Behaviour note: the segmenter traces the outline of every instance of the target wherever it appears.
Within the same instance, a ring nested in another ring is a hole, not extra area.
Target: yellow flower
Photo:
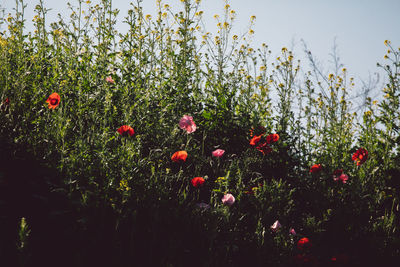
[[[229,26],[230,25],[226,22],[225,23],[224,21],[223,28],[227,29]]]
[[[150,14],[147,14],[145,17],[146,20],[151,20],[151,18],[152,18]]]
[[[335,77],[334,76],[333,74],[329,74],[328,79],[331,80]]]
[[[229,4],[226,4],[224,8],[227,10],[231,7],[230,6]]]
[[[238,36],[237,35],[233,35],[232,39],[233,37],[233,40],[237,40],[238,38]]]
[[[214,14],[214,19],[218,19],[219,17],[220,16],[216,14],[215,16]]]
[[[256,19],[256,15],[255,17],[254,15],[250,17],[250,20],[253,21]]]
[[[386,40],[385,39],[384,43],[387,47],[390,43],[390,41]]]
[[[131,189],[128,184],[128,181],[124,179],[120,181],[118,190],[123,191],[129,191]]]
[[[261,66],[260,69],[260,71],[265,71],[266,70],[266,66]]]
[[[251,35],[254,34],[254,30],[250,29],[252,30],[249,30],[249,34]]]

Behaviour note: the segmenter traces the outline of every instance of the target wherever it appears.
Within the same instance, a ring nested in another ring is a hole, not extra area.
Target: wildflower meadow
[[[399,211],[400,169],[400,49],[389,41],[382,40],[387,49],[377,67],[385,73],[385,82],[377,99],[365,94],[364,105],[357,110],[350,96],[356,88],[356,82],[344,67],[325,74],[314,65],[298,60],[295,53],[284,47],[276,59],[266,44],[253,48],[250,39],[255,18],[251,16],[248,28],[242,36],[231,29],[237,14],[226,1],[223,15],[216,16],[218,32],[210,33],[203,27],[200,0],[181,0],[181,10],[175,13],[165,1],[154,1],[157,17],[144,14],[139,1],[130,5],[128,10],[119,11],[112,8],[111,0],[102,0],[96,5],[90,1],[76,0],[69,4],[69,17],[50,22],[46,21],[48,11],[41,0],[35,7],[34,30],[27,32],[24,14],[25,2],[16,0],[15,12],[1,19],[0,52],[0,266],[391,266],[400,260],[400,215]],[[122,13],[128,30],[122,33],[116,27],[118,13]]]

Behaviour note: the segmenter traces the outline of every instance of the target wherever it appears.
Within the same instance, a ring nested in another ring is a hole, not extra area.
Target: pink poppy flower
[[[193,120],[192,116],[184,115],[181,119],[179,123],[179,127],[184,130],[189,134],[189,133],[193,133],[197,129],[196,125]]]
[[[277,219],[271,227],[270,227],[273,232],[277,232],[281,227],[281,225]]]
[[[217,157],[217,158],[222,157],[225,152],[225,150],[219,149],[216,150],[212,152],[212,156]]]
[[[106,82],[111,83],[109,84],[114,84],[115,82],[111,76],[107,76],[109,77],[106,77]]]
[[[333,179],[334,181],[338,181],[341,174],[343,174],[343,170],[342,169],[338,169],[334,171],[333,174]]]
[[[342,169],[337,169],[339,170],[335,170],[335,172],[333,174],[333,180],[335,181],[339,181],[339,180],[343,183],[347,183],[348,177],[348,175],[344,174]]]
[[[349,176],[345,174],[341,174],[343,175],[340,175],[339,180],[343,181],[341,182],[343,183],[347,183],[348,177]]]
[[[221,200],[223,204],[228,205],[226,206],[230,206],[234,204],[235,200],[234,196],[233,195],[228,193],[229,194],[225,194]]]
[[[296,234],[295,230],[293,229],[295,228],[290,228],[289,233],[291,235],[295,236]]]

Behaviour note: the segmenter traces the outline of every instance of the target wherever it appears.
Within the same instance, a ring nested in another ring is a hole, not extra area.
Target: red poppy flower
[[[191,180],[192,185],[196,188],[202,186],[205,181],[205,179],[201,177],[196,177]]]
[[[54,109],[59,105],[60,101],[60,97],[58,93],[52,93],[48,98],[46,101],[48,104],[48,108],[50,109]]]
[[[257,135],[259,136],[254,136],[250,141],[250,145],[255,146],[261,139],[262,135]]]
[[[367,160],[368,156],[368,152],[367,150],[363,148],[359,148],[354,154],[353,153],[352,160],[356,162],[357,166],[359,166],[365,162]]]
[[[270,144],[278,141],[279,139],[279,135],[277,134],[271,134],[267,136],[266,139],[267,143]]]
[[[121,134],[119,135],[126,136],[133,136],[134,134],[134,129],[131,127],[127,125],[125,125],[121,126],[117,131]]]
[[[181,162],[181,161],[185,162],[187,158],[188,155],[186,151],[178,151],[176,152],[172,155],[171,160],[175,162]]]
[[[310,169],[310,173],[314,173],[318,172],[322,170],[322,168],[321,164],[314,164]]]
[[[297,244],[297,248],[300,250],[305,250],[311,248],[312,245],[310,240],[306,237],[304,237],[300,239]]]
[[[267,143],[263,143],[259,145],[255,148],[259,151],[263,153],[263,155],[265,155],[271,152],[272,152],[272,148],[267,145]]]

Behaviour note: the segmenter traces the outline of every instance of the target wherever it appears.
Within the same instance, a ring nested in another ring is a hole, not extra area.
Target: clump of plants
[[[379,65],[388,74],[381,101],[366,98],[363,114],[353,113],[349,95],[356,86],[345,68],[325,75],[315,69],[304,74],[295,54],[283,47],[280,56],[273,60],[266,44],[254,49],[249,42],[255,17],[251,17],[249,27],[243,36],[231,33],[236,13],[226,1],[224,14],[215,16],[218,31],[212,35],[204,29],[200,1],[181,0],[181,10],[176,12],[160,0],[155,2],[157,12],[155,17],[143,13],[140,2],[133,3],[125,15],[126,33],[116,30],[118,10],[113,9],[111,0],[103,0],[96,4],[80,0],[68,5],[71,17],[47,24],[46,17],[48,11],[41,0],[36,6],[32,32],[25,32],[24,1],[16,0],[15,13],[4,18],[3,23],[7,28],[0,37],[0,200],[2,224],[0,256],[13,266],[54,266],[124,266],[362,266],[399,259],[400,113],[400,50],[385,41],[388,48],[385,64]]]

